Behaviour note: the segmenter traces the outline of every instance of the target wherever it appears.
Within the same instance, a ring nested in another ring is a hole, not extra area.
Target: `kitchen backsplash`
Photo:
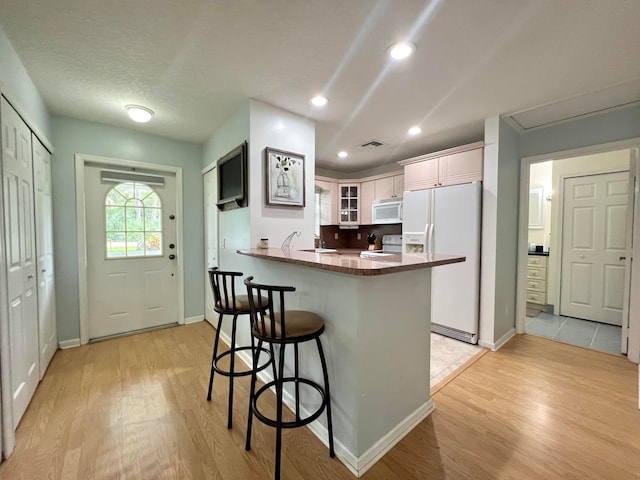
[[[368,248],[367,235],[373,232],[378,239],[387,234],[402,234],[402,224],[392,224],[390,225],[360,225],[358,229],[340,229],[338,225],[328,225],[320,227],[320,242],[325,241],[325,248],[347,248],[360,249],[364,250]],[[336,232],[338,235],[338,239],[335,239]],[[359,233],[361,238],[357,239]]]

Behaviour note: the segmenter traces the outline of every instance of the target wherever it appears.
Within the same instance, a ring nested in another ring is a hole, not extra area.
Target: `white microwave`
[[[402,197],[394,198],[374,201],[372,205],[372,224],[385,224],[402,223]]]

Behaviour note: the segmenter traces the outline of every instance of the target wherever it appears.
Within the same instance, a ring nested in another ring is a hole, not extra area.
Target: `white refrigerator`
[[[481,229],[481,199],[482,189],[480,182],[403,193],[403,223],[402,228],[403,254],[418,255],[426,253],[449,254],[457,254],[466,256],[466,262],[437,267],[432,270],[431,313],[431,331],[474,344],[478,342],[479,316],[480,241]]]

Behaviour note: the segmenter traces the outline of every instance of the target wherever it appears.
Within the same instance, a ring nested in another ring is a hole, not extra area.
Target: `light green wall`
[[[234,258],[237,257],[236,250],[249,247],[250,229],[250,209],[247,207],[239,209],[219,212],[218,221],[218,258],[220,268],[225,269],[234,265]],[[203,146],[203,168],[215,162],[231,150],[245,141],[249,142],[250,128],[250,120],[249,100],[225,122],[210,138]],[[253,199],[249,198],[249,206]],[[249,177],[247,188],[250,181]]]
[[[60,341],[75,339],[80,337],[78,294],[78,280],[75,183],[75,154],[77,153],[181,167],[183,172],[184,282],[185,317],[200,316],[204,311],[204,284],[203,201],[203,182],[201,173],[202,149],[200,145],[177,141],[125,129],[63,117],[52,117],[52,139],[55,149],[52,165],[54,235],[55,249],[58,337]]]
[[[32,129],[36,129],[45,136],[47,140],[51,141],[50,117],[40,95],[23,65],[2,29],[0,27],[0,87],[2,91],[26,119]]]

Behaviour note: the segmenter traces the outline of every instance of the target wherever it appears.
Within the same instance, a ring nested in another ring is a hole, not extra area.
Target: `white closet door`
[[[55,309],[54,264],[52,210],[51,170],[51,156],[35,135],[32,134],[32,140],[35,196],[36,254],[38,294],[38,317],[39,333],[40,378],[41,380],[57,348],[57,337]]]
[[[7,101],[2,97],[1,111],[2,123],[2,147],[4,199],[4,219],[5,225],[10,355],[11,385],[14,427],[17,426],[30,401],[39,381],[39,358],[37,304],[37,288],[35,248],[31,138],[31,131]]]
[[[218,219],[217,196],[217,169],[215,168],[204,174],[205,226],[205,242],[207,269],[205,272],[205,310],[206,320],[215,327],[218,315],[214,310],[213,294],[210,285],[208,273],[208,269],[214,267],[218,267]]]

